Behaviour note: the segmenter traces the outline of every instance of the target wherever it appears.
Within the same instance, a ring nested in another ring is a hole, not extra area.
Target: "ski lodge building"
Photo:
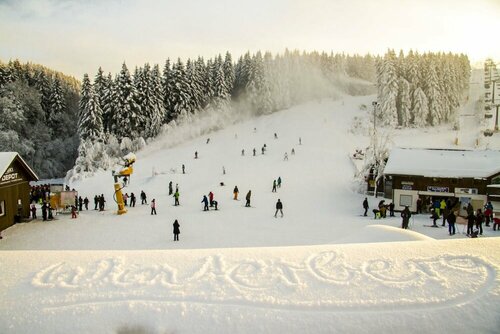
[[[30,216],[30,190],[29,181],[38,181],[38,177],[17,152],[0,152],[0,231],[12,226],[15,222],[20,222],[22,217],[27,218]]]
[[[464,214],[463,208],[470,202],[475,209],[482,208],[487,201],[491,201],[496,212],[500,212],[500,151],[486,150],[461,150],[439,149],[394,148],[390,153],[384,172],[384,189],[385,197],[392,198],[395,205],[395,210],[403,210],[407,205],[413,213],[417,210],[417,199],[420,197],[424,204],[432,200],[452,197],[457,198],[460,203],[460,215]]]

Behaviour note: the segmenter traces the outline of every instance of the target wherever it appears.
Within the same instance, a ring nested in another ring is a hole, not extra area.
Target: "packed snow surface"
[[[428,215],[415,215],[410,224],[411,230],[401,230],[398,216],[379,220],[362,216],[362,196],[358,191],[360,185],[353,181],[357,169],[350,158],[355,149],[364,149],[368,144],[370,110],[363,110],[362,104],[370,106],[374,96],[318,101],[232,125],[220,131],[204,134],[201,128],[185,128],[186,139],[197,133],[202,134],[188,140],[166,137],[138,153],[130,183],[123,191],[137,195],[137,205],[118,217],[113,199],[113,178],[108,170],[71,186],[91,200],[90,211],[83,210],[76,220],[60,214],[55,221],[18,224],[4,231],[0,246],[0,333],[274,333],[284,330],[293,333],[366,333],[437,332],[476,333],[496,332],[500,324],[497,310],[500,302],[498,234],[487,227],[481,239],[466,239],[460,224],[456,235],[450,237],[446,228],[430,228]],[[467,149],[466,145],[454,146],[456,134],[448,125],[432,129],[394,130],[393,141],[400,147],[443,147]],[[201,199],[212,190],[220,210],[203,211]],[[168,191],[169,180],[179,185],[180,206],[176,207]],[[102,212],[93,210],[94,194],[105,194],[107,208]],[[158,215],[151,215],[149,205],[141,205],[140,190],[146,191],[148,203],[155,198]],[[173,242],[172,223],[177,218],[180,224],[180,241]],[[490,148],[500,145],[497,135],[479,143]],[[274,217],[277,198],[283,202],[284,217]],[[272,184],[280,176],[283,182],[275,194],[272,190]],[[252,189],[251,208],[245,207],[245,195]],[[239,200],[233,200],[233,186],[239,187]],[[353,116],[361,118],[363,124],[353,127]],[[380,199],[369,197],[370,207],[375,207]]]

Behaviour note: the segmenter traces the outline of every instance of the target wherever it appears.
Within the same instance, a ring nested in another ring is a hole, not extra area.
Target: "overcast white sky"
[[[500,0],[265,0],[185,0],[179,1],[85,0],[0,0],[0,60],[5,61],[15,58],[42,64],[80,78],[87,72],[93,76],[100,65],[106,71],[117,72],[124,60],[130,68],[147,62],[163,64],[166,58],[209,57],[229,50],[235,58],[247,51],[261,51],[283,52],[285,48],[305,50],[382,54],[389,48],[408,50],[464,52],[475,62],[491,56],[500,62]]]

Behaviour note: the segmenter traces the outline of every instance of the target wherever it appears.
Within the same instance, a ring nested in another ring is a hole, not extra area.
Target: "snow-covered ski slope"
[[[500,303],[500,262],[498,233],[486,227],[484,237],[475,240],[466,239],[459,225],[457,235],[449,237],[446,229],[424,227],[430,223],[428,216],[415,216],[410,230],[400,230],[400,218],[377,220],[361,216],[363,195],[359,194],[353,181],[354,167],[348,156],[356,149],[368,146],[368,129],[351,131],[353,116],[368,120],[373,96],[346,98],[318,101],[229,126],[222,130],[183,141],[171,147],[170,143],[189,132],[200,133],[200,128],[186,128],[138,153],[134,174],[126,191],[136,193],[138,204],[125,215],[117,216],[112,198],[114,181],[109,171],[72,185],[85,197],[103,193],[107,200],[107,211],[83,211],[76,220],[60,215],[55,221],[18,224],[2,232],[4,239],[0,241],[0,333],[7,333],[243,333],[273,333],[284,330],[294,333],[377,333],[424,332],[491,333],[497,331],[499,324],[497,309]],[[452,147],[457,133],[448,125],[431,129],[394,130],[394,145],[405,147]],[[220,209],[202,212],[202,196],[213,190]],[[179,184],[181,206],[173,207],[173,198],[168,196],[168,181]],[[157,201],[157,216],[151,216],[149,206],[140,204],[140,190]],[[180,242],[173,242],[172,225],[175,218],[180,221]],[[278,197],[284,204],[284,217],[273,218]],[[479,144],[499,149],[500,141],[494,136]],[[271,192],[273,180],[281,176],[282,185],[275,194]],[[247,190],[252,190],[251,208],[244,208]],[[239,201],[234,201],[232,192],[235,185],[240,189]],[[380,199],[369,198],[372,208]],[[369,106],[367,111],[359,110],[361,103]],[[265,143],[268,149],[263,156],[260,150]],[[186,174],[182,174],[181,164],[186,165]],[[282,160],[288,151],[288,161]]]

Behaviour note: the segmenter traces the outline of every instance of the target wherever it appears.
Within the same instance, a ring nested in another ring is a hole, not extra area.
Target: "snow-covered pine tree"
[[[173,66],[171,75],[172,81],[172,85],[170,86],[169,99],[169,104],[171,107],[171,119],[175,119],[183,113],[187,113],[189,109],[189,85],[187,81],[184,65],[179,57],[176,64]]]
[[[426,84],[424,88],[425,95],[427,95],[429,112],[428,117],[428,123],[431,125],[437,125],[442,122],[444,117],[442,97],[441,91],[439,85],[439,80],[437,75],[436,66],[435,62],[432,55],[428,55],[428,61],[426,71],[426,78],[425,80]]]
[[[94,79],[93,88],[95,94],[97,99],[98,99],[101,110],[104,110],[104,106],[101,100],[104,100],[105,91],[106,87],[106,79],[104,75],[103,71],[101,67],[99,67],[99,68],[96,75]]]
[[[93,142],[100,140],[104,137],[104,132],[102,118],[102,110],[100,107],[98,98],[94,91],[92,86],[89,85],[87,94],[86,101],[82,106],[84,108],[80,111],[81,117],[78,131],[81,141],[87,140],[87,139]]]
[[[155,64],[152,71],[150,80],[152,85],[151,89],[152,89],[153,108],[150,116],[148,132],[148,137],[155,137],[159,132],[164,120],[165,116],[165,112],[163,100],[163,96],[161,76],[159,66]]]
[[[141,135],[138,130],[140,129],[140,125],[144,123],[140,109],[140,106],[137,104],[136,99],[137,92],[132,82],[132,79],[125,63],[123,63],[121,72],[116,79],[116,82],[114,98],[114,105],[115,111],[113,119],[113,133],[120,139],[124,137],[137,137]]]
[[[232,60],[232,57],[228,50],[225,55],[224,64],[223,63],[224,81],[226,86],[229,93],[232,94],[234,86],[235,78],[235,72]]]
[[[422,127],[426,126],[429,112],[427,98],[425,94],[421,88],[417,87],[413,93],[413,101],[412,116],[413,118],[412,123],[417,127]]]
[[[214,109],[224,109],[227,107],[230,100],[230,96],[228,87],[226,87],[224,70],[222,60],[220,54],[216,59],[213,65],[213,75],[212,73],[213,81],[213,96],[211,105],[212,105]]]
[[[409,127],[411,124],[411,105],[412,101],[410,89],[410,84],[402,75],[399,79],[399,83],[398,85],[399,89],[398,98],[398,104],[399,124],[404,127]]]
[[[102,90],[103,90],[103,94],[99,101],[100,106],[103,112],[103,129],[105,134],[111,133],[114,126],[113,124],[114,116],[113,116],[116,109],[114,105],[114,99],[115,83],[112,78],[111,73],[108,73],[104,80]]]
[[[60,80],[56,77],[53,84],[52,91],[50,98],[50,104],[49,113],[47,119],[47,123],[53,135],[56,135],[61,126],[62,122],[62,118],[65,112],[66,104],[64,94],[62,89]]]
[[[79,120],[78,125],[79,127],[82,119],[82,111],[86,109],[89,100],[91,85],[89,77],[87,73],[85,73],[82,82],[79,104],[79,110],[78,118]]]
[[[172,75],[171,70],[170,61],[171,60],[167,59],[163,68],[162,79],[161,83],[162,83],[163,102],[164,106],[165,113],[165,117],[163,122],[166,123],[173,119],[172,108],[170,104],[170,94],[172,87]]]
[[[382,65],[380,69],[382,72],[379,77],[380,81],[378,82],[379,90],[381,93],[378,98],[380,106],[380,116],[382,124],[389,125],[394,127],[398,125],[398,112],[397,107],[398,85],[397,67],[395,54],[393,50],[388,50],[382,62]]]

